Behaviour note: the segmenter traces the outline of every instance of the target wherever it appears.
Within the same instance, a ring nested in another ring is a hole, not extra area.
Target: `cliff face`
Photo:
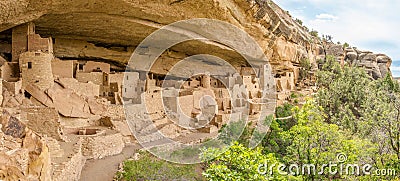
[[[69,1],[36,1],[22,0],[15,2],[1,2],[0,31],[6,30],[22,23],[33,21],[36,25],[36,31],[43,36],[50,36],[55,38],[55,56],[65,58],[82,58],[100,59],[112,62],[118,65],[126,63],[135,47],[148,35],[164,25],[181,20],[196,18],[206,18],[222,20],[233,24],[245,30],[259,43],[275,66],[276,70],[292,70],[290,61],[295,62],[299,59],[313,54],[314,47],[309,43],[310,35],[301,28],[282,10],[271,2],[262,2],[239,0],[211,0],[189,1],[178,1],[166,0],[154,2],[117,0],[107,1],[94,0],[89,2],[77,0]],[[196,42],[192,42],[184,46],[175,46],[173,50],[190,54],[195,54],[209,50],[211,46]],[[212,47],[223,58],[240,65],[242,62],[235,61],[240,58],[229,50],[219,47]],[[214,29],[208,29],[208,34],[217,34],[222,30]],[[196,47],[194,50],[189,47]]]
[[[128,60],[134,49],[146,36],[165,25],[181,20],[196,18],[207,18],[221,20],[235,25],[249,33],[260,45],[269,59],[276,74],[283,74],[289,71],[298,76],[296,69],[300,59],[309,58],[313,63],[318,58],[323,58],[322,47],[316,38],[312,37],[303,27],[293,20],[289,14],[271,1],[267,0],[201,0],[197,1],[175,0],[148,1],[142,0],[112,0],[108,1],[96,0],[87,1],[77,0],[66,1],[56,0],[51,1],[39,0],[21,0],[17,1],[6,1],[0,2],[0,32],[20,24],[33,21],[36,25],[36,31],[43,36],[52,36],[55,40],[55,56],[63,58],[97,59],[113,63],[118,66],[123,66]],[[183,52],[187,55],[209,52],[210,48],[219,56],[238,66],[244,64],[239,55],[224,47],[217,47],[197,42],[190,42],[184,45],[176,46],[171,49],[177,52]],[[216,29],[207,29],[207,33],[217,35],[222,30]]]
[[[385,55],[368,52],[320,41],[319,38],[311,36],[307,30],[299,24],[285,11],[269,0],[160,0],[156,1],[142,0],[67,0],[16,0],[12,1],[0,1],[0,64],[11,61],[12,47],[12,28],[28,22],[34,22],[36,26],[36,32],[43,37],[53,37],[54,54],[57,58],[72,60],[92,60],[110,63],[113,70],[124,70],[131,55],[140,42],[151,33],[164,26],[177,21],[195,18],[205,18],[221,20],[232,24],[244,30],[252,36],[260,45],[272,66],[280,99],[285,99],[292,91],[300,87],[299,81],[300,62],[306,59],[310,60],[312,68],[317,68],[317,60],[324,59],[325,55],[333,55],[343,63],[353,63],[366,68],[373,78],[383,77],[390,69],[391,59]],[[4,160],[15,166],[11,168],[0,168],[10,170],[10,173],[0,172],[0,178],[13,176],[18,173],[15,177],[26,176],[47,180],[49,176],[48,149],[44,144],[44,140],[31,133],[26,133],[23,128],[15,130],[27,136],[18,135],[10,136],[6,129],[0,132],[0,138],[5,137],[14,146],[0,151],[0,162]],[[242,56],[227,46],[211,42],[197,41],[189,41],[172,47],[160,57],[160,61],[152,71],[157,74],[166,74],[173,64],[189,56],[199,54],[210,54],[215,55],[227,61],[239,69],[247,64]],[[202,33],[212,36],[217,36],[224,33],[224,29],[205,27]],[[19,156],[27,162],[36,164],[19,163],[22,161],[12,159],[13,150],[19,150],[25,155]],[[35,139],[34,146],[25,147],[21,139]],[[5,97],[5,103],[13,104],[19,101],[8,101],[19,93],[14,93]],[[241,37],[232,37],[232,42],[242,46]],[[34,154],[29,152],[32,147],[37,147],[41,150]],[[190,32],[197,31],[190,27],[184,30]],[[55,170],[55,174],[62,178],[62,173]],[[60,98],[60,107],[66,107],[62,104],[65,100]],[[213,65],[207,65],[207,68],[219,68]],[[76,160],[80,160],[79,152]],[[249,56],[256,56],[249,53]]]

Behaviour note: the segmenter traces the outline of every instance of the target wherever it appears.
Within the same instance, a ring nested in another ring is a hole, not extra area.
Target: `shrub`
[[[204,180],[202,176],[196,172],[196,165],[184,165],[172,163],[166,161],[160,160],[147,152],[140,152],[139,160],[128,160],[123,163],[123,170],[118,172],[117,171],[116,180],[124,180],[122,181],[129,180]]]
[[[304,59],[300,60],[300,66],[299,79],[302,80],[307,79],[309,76],[309,71],[311,71],[311,64],[309,60],[310,59]]]
[[[303,21],[299,19],[296,18],[295,20],[299,25],[303,25]]]
[[[313,30],[309,33],[312,35],[312,36],[318,38],[319,36],[317,31]]]

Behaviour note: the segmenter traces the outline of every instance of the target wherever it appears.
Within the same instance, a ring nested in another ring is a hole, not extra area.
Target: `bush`
[[[117,171],[116,180],[151,180],[205,180],[200,174],[196,173],[196,165],[184,165],[172,163],[166,161],[160,160],[147,152],[140,152],[139,160],[128,160],[123,163],[123,170],[118,172]]]
[[[312,36],[318,38],[319,36],[317,31],[313,30],[309,33],[312,35]]]
[[[303,21],[299,19],[296,18],[295,20],[299,25],[303,25]]]
[[[277,174],[277,167],[280,163],[278,159],[272,153],[266,154],[262,154],[262,149],[258,148],[254,149],[250,149],[236,142],[232,146],[225,150],[215,149],[208,149],[203,152],[201,156],[203,160],[211,160],[207,162],[207,168],[203,174],[207,180],[218,180],[233,181],[240,180],[238,181],[257,180],[261,181],[266,180],[292,180],[296,178],[292,176],[286,176]],[[268,162],[268,166],[275,164],[273,168],[273,175],[268,172],[264,175],[259,167],[259,166],[264,164]],[[215,159],[211,159],[208,158],[213,158]]]
[[[309,76],[309,71],[311,71],[311,64],[309,59],[303,59],[301,60],[300,61],[300,66],[299,79],[302,80],[307,79]]]
[[[278,106],[275,111],[276,117],[278,118],[282,118],[287,117],[292,115],[292,109],[294,106],[290,104],[286,103],[281,106]]]
[[[248,144],[248,139],[251,135],[252,130],[249,127],[250,122],[247,126],[246,123],[246,121],[242,120],[238,120],[240,121],[233,121],[228,124],[224,124],[219,131],[219,137],[222,142],[227,145],[230,145],[233,141],[237,140],[240,143],[246,145]]]

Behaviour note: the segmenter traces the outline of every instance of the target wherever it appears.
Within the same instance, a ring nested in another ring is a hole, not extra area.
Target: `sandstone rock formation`
[[[86,159],[97,159],[120,153],[125,145],[133,140],[126,121],[124,109],[121,104],[125,101],[121,93],[123,89],[131,102],[138,102],[142,97],[146,97],[151,107],[149,115],[141,112],[144,108],[135,105],[132,110],[139,113],[128,119],[142,119],[152,117],[157,119],[156,127],[141,125],[143,133],[153,133],[156,128],[176,139],[186,132],[171,123],[166,116],[159,96],[161,78],[166,75],[174,64],[190,56],[198,54],[210,54],[221,58],[232,64],[239,74],[230,71],[226,82],[242,77],[249,87],[251,97],[260,98],[259,84],[262,80],[254,79],[255,72],[245,72],[249,65],[241,55],[227,45],[216,42],[203,40],[189,41],[173,46],[162,54],[151,71],[151,77],[132,71],[127,77],[136,81],[134,86],[126,87],[122,84],[125,78],[122,74],[133,52],[142,40],[153,32],[171,23],[194,18],[206,18],[219,20],[235,25],[251,35],[260,46],[271,64],[279,100],[285,100],[292,91],[303,88],[299,84],[305,85],[300,79],[301,61],[308,59],[313,69],[317,68],[317,62],[329,55],[335,56],[338,61],[365,67],[372,78],[380,78],[390,72],[391,59],[387,56],[331,43],[324,42],[310,34],[307,29],[298,23],[287,13],[270,0],[161,0],[157,1],[139,0],[93,0],[89,1],[77,0],[17,0],[15,1],[0,1],[0,52],[2,108],[13,111],[3,113],[0,134],[0,179],[43,180],[78,180]],[[232,112],[226,91],[220,90],[219,82],[214,81],[212,86],[210,76],[189,80],[181,86],[189,88],[181,92],[170,89],[168,100],[173,102],[177,99],[185,103],[182,112],[189,116],[198,118],[202,117],[198,101],[205,93],[197,92],[212,88],[214,92],[207,94],[216,99],[216,103],[209,103],[207,109],[214,110],[219,107],[222,113],[216,116],[212,127],[203,128],[203,132],[216,133]],[[191,27],[175,27],[169,31],[180,33],[185,36],[195,35],[220,39],[220,35],[230,29],[205,27],[200,31],[199,24]],[[181,71],[187,73],[194,68],[201,67],[209,71],[219,72],[224,76],[228,71],[218,64],[198,60],[181,67]],[[234,104],[242,105],[245,86],[232,83],[229,88],[233,90]],[[252,54],[252,50],[248,50],[240,36],[231,35],[229,41],[245,50],[245,55],[258,60],[260,55]],[[144,139],[148,141],[161,139],[158,134],[145,134]],[[256,114],[259,109],[257,102],[251,102],[251,113]],[[145,90],[135,89],[144,84],[144,78],[148,81]],[[140,95],[143,91],[148,91],[147,96]],[[149,52],[140,52],[147,56]],[[200,122],[188,123],[198,125]]]
[[[144,0],[134,1],[116,0],[106,1],[96,0],[88,2],[79,0],[67,1],[45,1],[21,0],[10,2],[1,2],[0,31],[6,30],[20,24],[33,21],[36,25],[36,31],[41,35],[53,37],[54,41],[55,56],[60,58],[77,59],[95,59],[112,63],[117,66],[124,66],[135,48],[146,36],[164,25],[178,21],[193,18],[207,18],[216,19],[231,23],[245,30],[260,44],[273,66],[274,73],[293,72],[297,76],[298,63],[301,59],[308,58],[314,63],[322,52],[320,52],[321,45],[316,38],[311,36],[306,29],[292,19],[290,15],[270,0],[215,0],[183,1],[165,0],[154,2],[149,2]],[[245,64],[241,58],[229,48],[221,46],[215,46],[194,41],[172,47],[171,51],[184,52],[188,55],[202,53],[217,52],[217,55],[236,65],[241,65]],[[207,34],[218,34],[219,29],[207,29]],[[379,66],[367,65],[378,69]],[[215,50],[209,52],[210,48]],[[383,68],[387,71],[389,67]]]
[[[384,77],[387,73],[391,73],[389,68],[392,62],[391,58],[386,55],[382,54],[375,54],[369,51],[361,51],[356,48],[346,48],[345,51],[345,59],[348,63],[353,64],[357,66],[364,67],[371,76],[375,79]]]
[[[2,124],[7,126],[0,131],[0,180],[51,180],[51,162],[48,148],[43,139],[26,127],[18,118],[11,116],[9,112],[5,111],[2,117]],[[5,129],[5,132],[1,131]]]

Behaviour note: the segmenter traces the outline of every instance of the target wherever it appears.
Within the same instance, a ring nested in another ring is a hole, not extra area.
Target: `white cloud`
[[[400,1],[396,0],[382,0],[378,1],[374,0],[294,0],[274,0],[279,4],[291,12],[295,10],[299,7],[307,7],[301,12],[295,12],[300,14],[305,25],[320,32],[320,34],[328,34],[333,36],[334,41],[347,42],[354,46],[356,46],[360,49],[370,50],[376,52],[388,54],[394,60],[400,60],[400,31],[398,30],[400,26],[400,17],[397,12],[400,8]]]
[[[394,71],[400,71],[400,67],[396,66],[391,66],[391,70]]]
[[[321,14],[316,15],[317,20],[325,22],[329,21],[327,22],[331,21],[331,22],[336,20],[339,18],[335,16],[330,14],[323,13]]]

